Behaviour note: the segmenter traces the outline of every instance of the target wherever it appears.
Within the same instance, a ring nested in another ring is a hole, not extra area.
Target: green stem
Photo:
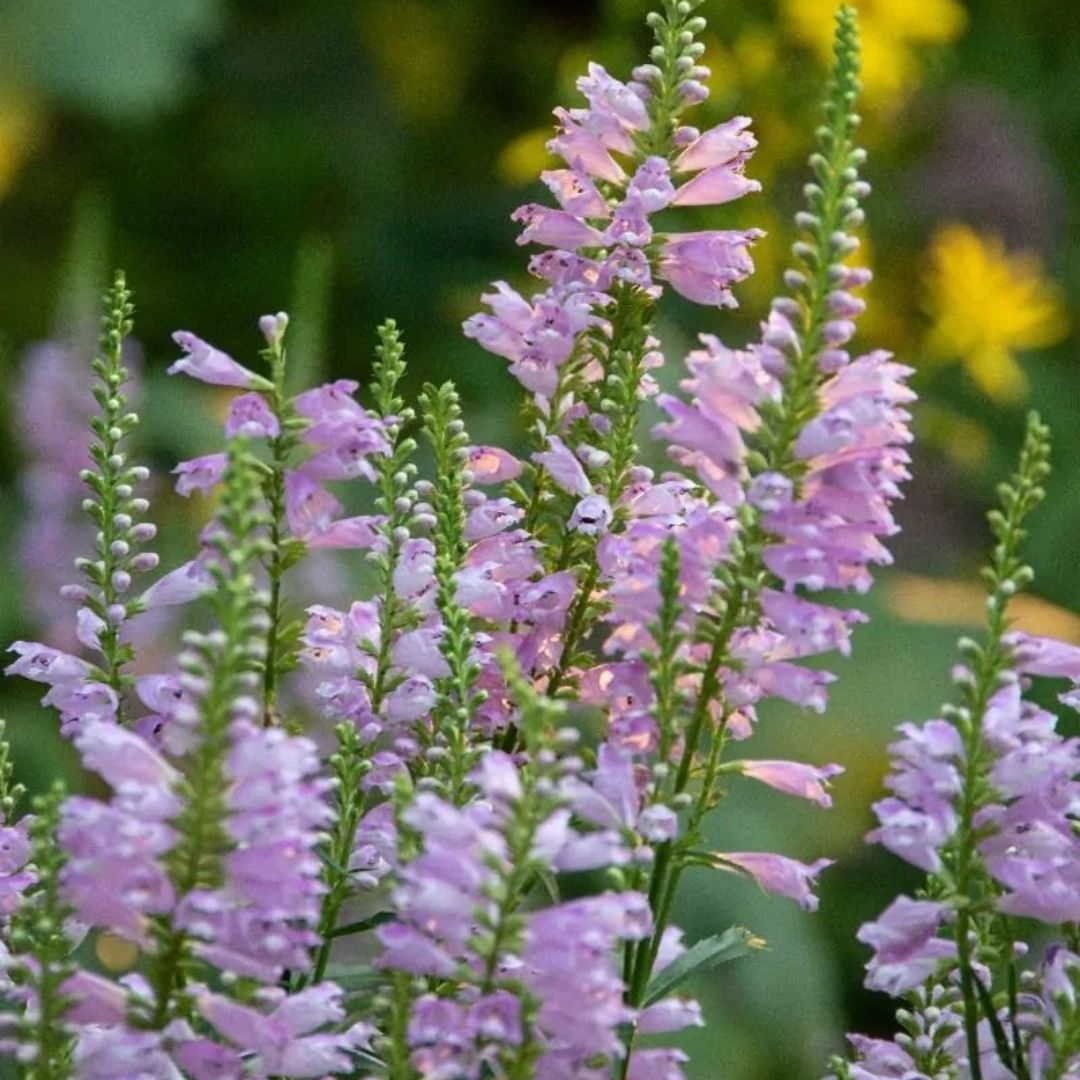
[[[277,678],[281,661],[279,657],[282,602],[282,581],[284,574],[284,562],[283,555],[285,506],[284,473],[288,451],[285,436],[279,436],[271,441],[271,475],[266,486],[266,496],[270,516],[269,527],[270,550],[268,571],[270,586],[268,610],[269,622],[266,639],[267,645],[263,678],[264,724],[271,727],[276,721]],[[278,396],[275,392],[275,411],[280,418]]]
[[[264,523],[256,464],[241,444],[231,445],[219,519],[222,530],[213,539],[219,558],[211,567],[216,586],[210,597],[220,629],[220,642],[207,637],[193,642],[180,660],[182,667],[208,684],[199,706],[198,743],[192,754],[192,767],[182,792],[185,797],[176,825],[178,841],[166,857],[168,872],[178,899],[197,889],[212,889],[220,884],[223,858],[232,845],[224,825],[227,814],[225,760],[234,705],[244,688],[243,678],[254,670],[253,621],[264,600],[257,593],[251,567],[266,545],[259,532]],[[177,991],[183,985],[189,935],[166,915],[154,926],[159,945],[150,979],[155,999],[151,1024],[161,1030],[172,1017]]]
[[[714,636],[691,721],[688,726],[681,760],[673,783],[672,796],[678,796],[685,792],[690,782],[694,760],[707,720],[711,703],[719,693],[721,686],[719,674],[743,609],[745,597],[742,586],[737,586],[737,591],[727,602],[723,619]],[[638,944],[628,996],[629,1003],[636,1008],[643,1001],[673,901],[675,888],[682,871],[675,842],[668,841],[658,846],[649,889],[649,902],[654,915],[654,928],[651,936]],[[691,820],[698,828],[712,795],[722,742],[716,733],[706,769],[707,781],[701,787]]]
[[[374,671],[367,682],[371,712],[378,717],[386,695],[391,690],[392,646],[406,616],[393,583],[403,544],[402,536],[412,511],[412,501],[405,496],[414,467],[410,461],[416,443],[402,433],[414,416],[397,393],[397,387],[404,370],[404,349],[395,323],[391,320],[380,326],[372,393],[392,447],[391,452],[376,462],[379,487],[378,508],[387,518],[381,531],[387,548],[377,563],[380,573],[379,639]],[[326,889],[319,921],[320,942],[310,982],[319,983],[325,975],[332,949],[332,936],[341,910],[351,890],[350,862],[358,828],[367,806],[359,787],[371,747],[364,747],[351,720],[338,727],[339,750],[331,761],[338,780],[338,810],[329,841],[325,879]]]
[[[327,891],[323,904],[318,929],[320,942],[309,983],[318,984],[325,976],[332,949],[332,936],[342,907],[350,892],[351,877],[349,869],[356,835],[365,807],[365,801],[358,792],[359,776],[353,776],[347,766],[342,770],[347,774],[341,785],[338,812],[329,848],[329,862],[326,885]],[[347,755],[359,762],[359,758],[346,734],[339,733],[342,757]],[[351,785],[348,791],[345,786],[346,782]]]
[[[266,648],[263,676],[264,724],[269,727],[277,722],[276,705],[278,676],[286,664],[282,654],[282,581],[287,568],[286,543],[285,472],[291,452],[296,444],[296,433],[290,429],[294,414],[286,392],[286,355],[282,336],[276,336],[263,354],[270,364],[272,387],[269,392],[271,410],[278,423],[279,433],[270,440],[270,472],[264,484],[264,492],[269,514],[268,528],[269,545],[267,570],[270,586]]]
[[[387,1036],[389,1043],[388,1080],[413,1080],[416,1074],[411,1065],[408,1044],[408,1024],[412,999],[409,975],[402,973],[394,973],[392,980],[392,997],[390,1011],[390,1021]]]
[[[971,945],[972,913],[981,897],[974,894],[985,887],[980,878],[981,864],[978,855],[979,834],[974,820],[985,800],[983,720],[1002,674],[1009,668],[1012,659],[1003,641],[1008,625],[1007,608],[1010,597],[1031,578],[1030,569],[1022,565],[1019,555],[1024,519],[1043,497],[1041,483],[1048,472],[1048,433],[1034,414],[1030,416],[1019,468],[1011,486],[1002,486],[1002,510],[991,512],[990,519],[997,541],[987,573],[990,589],[987,605],[988,627],[982,647],[971,645],[975,655],[973,684],[966,691],[966,710],[959,716],[965,751],[965,761],[956,848],[954,886],[959,905],[955,927],[955,937],[965,1011],[964,1024],[972,1080],[981,1080],[978,1037],[979,1010]]]

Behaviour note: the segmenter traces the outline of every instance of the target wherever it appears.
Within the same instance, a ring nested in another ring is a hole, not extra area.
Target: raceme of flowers
[[[1075,997],[1080,975],[1076,922],[1080,913],[1080,857],[1076,827],[1080,741],[1061,732],[1058,715],[1027,698],[1042,680],[1053,680],[1061,706],[1080,708],[1080,647],[1008,629],[1008,601],[1031,582],[1034,574],[1018,555],[1025,519],[1044,497],[1042,485],[1048,473],[1048,430],[1032,415],[1017,474],[1001,488],[1001,507],[989,515],[996,546],[984,574],[988,587],[986,632],[981,640],[961,639],[961,661],[952,672],[961,703],[945,706],[939,719],[900,725],[901,738],[892,745],[893,769],[886,782],[889,794],[874,806],[879,825],[867,836],[927,874],[916,896],[900,896],[857,935],[874,952],[867,966],[866,987],[898,998],[901,1031],[893,1041],[850,1036],[855,1062],[834,1061],[833,1078],[926,1077],[1072,1077],[1080,1067],[1080,1018]],[[1030,962],[1023,935],[1032,922],[1043,925],[1042,957]]]
[[[668,0],[648,20],[656,45],[624,83],[593,63],[578,83],[584,104],[559,111],[550,150],[562,163],[540,176],[554,200],[517,210],[533,290],[497,281],[463,332],[507,364],[525,397],[524,451],[473,443],[451,383],[403,398],[404,344],[395,322],[381,325],[370,386],[347,379],[299,390],[288,379],[286,313],[262,317],[259,364],[242,364],[186,330],[174,336],[181,355],[168,370],[229,392],[223,446],[173,470],[179,496],[206,500],[208,519],[189,561],[160,572],[144,467],[132,462],[129,355],[133,303],[122,274],[106,297],[101,347],[73,410],[89,418],[89,441],[40,448],[66,477],[39,510],[67,523],[63,498],[77,481],[90,529],[61,593],[71,612],[50,643],[15,641],[8,673],[36,682],[103,797],[53,790],[22,817],[5,745],[0,744],[0,906],[6,998],[0,1050],[33,1078],[602,1077],[676,1079],[686,1058],[663,1037],[705,1021],[682,985],[696,970],[751,952],[758,940],[738,927],[686,944],[671,911],[686,869],[723,870],[813,911],[827,854],[807,864],[781,852],[706,850],[705,821],[742,777],[825,808],[840,765],[731,756],[754,732],[760,704],[773,698],[822,713],[833,676],[808,658],[850,650],[861,612],[825,602],[826,591],[866,592],[896,530],[891,508],[908,476],[909,369],[882,352],[849,353],[868,272],[855,264],[866,185],[855,140],[858,48],[854,11],[839,11],[833,74],[790,269],[756,341],[734,349],[708,333],[685,359],[678,393],[659,393],[655,371],[668,362],[655,326],[669,291],[709,308],[734,307],[759,230],[699,230],[697,213],[758,191],[747,172],[757,142],[743,116],[700,131],[685,118],[708,95],[694,2]],[[909,1075],[926,1042],[955,1063],[988,1031],[1015,1075],[1064,1076],[1073,1059],[1074,942],[1064,942],[999,1018],[984,954],[1022,956],[994,918],[1076,922],[1074,744],[1020,694],[1033,675],[1080,677],[1068,648],[1006,634],[1003,602],[1028,576],[1013,565],[1019,526],[1045,469],[1045,439],[1038,424],[1001,515],[991,638],[956,675],[971,701],[942,721],[905,729],[876,839],[933,875],[925,896],[902,898],[861,935],[875,950],[870,985],[912,998],[907,1021],[933,1032],[885,1048],[861,1039],[846,1076]],[[303,595],[305,556],[325,548],[367,564],[368,594],[316,605]],[[138,958],[122,978],[87,963],[83,940],[124,939]],[[652,398],[665,418],[650,432],[670,461],[659,473],[640,463],[641,406]],[[186,627],[171,659],[148,629],[163,608]],[[70,543],[64,530],[57,556],[40,574],[61,574]],[[430,443],[431,472],[420,476],[417,432]],[[39,356],[30,378],[55,378]]]

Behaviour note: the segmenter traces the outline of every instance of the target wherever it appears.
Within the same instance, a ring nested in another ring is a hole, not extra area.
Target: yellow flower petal
[[[1039,257],[1030,253],[1010,253],[999,237],[981,235],[967,225],[951,224],[942,227],[931,241],[925,287],[925,306],[932,323],[924,345],[929,358],[959,362],[987,395],[1000,403],[1019,401],[1026,391],[1026,380],[1015,354],[1060,342],[1070,329],[1060,287],[1045,278]]]

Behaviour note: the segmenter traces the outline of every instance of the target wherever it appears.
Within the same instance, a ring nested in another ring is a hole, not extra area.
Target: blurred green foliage
[[[0,420],[0,639],[34,635],[19,606],[22,577],[13,552],[21,514],[14,484],[23,461],[13,426],[16,378],[27,344],[48,336],[79,337],[109,265],[123,265],[137,292],[137,333],[146,351],[143,449],[161,470],[216,445],[208,393],[164,378],[173,328],[188,327],[245,361],[255,358],[257,315],[287,306],[293,313],[293,363],[306,377],[367,375],[375,323],[390,314],[405,328],[414,380],[457,380],[475,438],[513,443],[517,393],[498,361],[461,337],[457,327],[492,278],[524,282],[524,254],[515,247],[509,211],[535,195],[552,105],[574,102],[573,79],[593,57],[621,75],[642,57],[644,0],[8,0],[0,5],[0,373],[4,407]],[[743,921],[771,942],[769,952],[717,969],[699,989],[714,1023],[692,1037],[693,1076],[745,1080],[818,1076],[844,1029],[887,1030],[888,1002],[860,990],[862,951],[852,935],[908,878],[896,860],[862,847],[891,729],[900,719],[932,715],[946,692],[951,640],[980,610],[969,587],[985,541],[980,510],[1014,455],[1026,406],[1036,405],[1056,430],[1055,475],[1030,548],[1042,597],[1080,610],[1080,376],[1075,329],[1080,319],[1080,5],[1052,0],[862,0],[868,66],[865,138],[871,152],[868,245],[877,276],[860,342],[890,348],[917,367],[919,445],[894,576],[886,579],[824,719],[775,710],[764,719],[750,753],[844,763],[830,813],[737,784],[715,820],[717,843],[836,858],[815,917],[717,874],[690,877],[680,916],[691,938]],[[761,272],[734,315],[670,303],[662,330],[673,361],[702,329],[736,342],[751,337],[778,280],[816,116],[832,0],[705,0],[715,89],[701,125],[741,112],[754,116],[761,147],[749,170],[767,189],[732,212],[702,212],[701,225],[762,224],[771,234],[756,252]],[[27,686],[0,687],[21,774],[34,790],[72,759]],[[191,540],[190,507],[166,500],[159,509],[176,563]],[[1024,612],[1029,625],[1076,635],[1076,624],[1045,603]]]

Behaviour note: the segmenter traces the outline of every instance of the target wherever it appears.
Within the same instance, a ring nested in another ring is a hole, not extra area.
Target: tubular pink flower
[[[194,491],[208,491],[221,482],[227,463],[227,455],[223,453],[214,453],[179,463],[172,471],[177,475],[176,490],[178,494],[187,497]]]
[[[747,194],[761,191],[761,182],[744,177],[741,172],[726,165],[720,165],[703,171],[679,187],[671,203],[676,206],[701,206],[726,204]]]
[[[168,369],[169,374],[183,373],[201,381],[222,386],[269,390],[272,386],[266,379],[248,370],[224,353],[187,331],[175,331],[173,339],[184,351],[186,355],[172,364]]]
[[[747,117],[737,116],[698,135],[675,160],[675,170],[680,173],[691,172],[729,164],[750,154],[758,145],[755,136],[748,129],[752,121]]]
[[[745,852],[741,853],[718,853],[715,857],[720,868],[738,868],[753,877],[764,890],[793,899],[805,910],[817,911],[818,899],[812,891],[812,886],[819,873],[834,862],[829,859],[820,859],[808,865],[778,854]]]
[[[831,807],[832,801],[827,789],[831,778],[844,772],[843,767],[835,764],[818,767],[790,761],[757,760],[739,762],[739,771],[744,775],[757,780],[779,791],[812,801],[825,808]]]
[[[738,306],[730,288],[753,273],[753,263],[748,252],[749,244],[765,235],[761,230],[719,231],[673,234],[667,236],[659,254],[659,276],[669,282],[676,291],[688,299],[704,305],[731,308]]]

